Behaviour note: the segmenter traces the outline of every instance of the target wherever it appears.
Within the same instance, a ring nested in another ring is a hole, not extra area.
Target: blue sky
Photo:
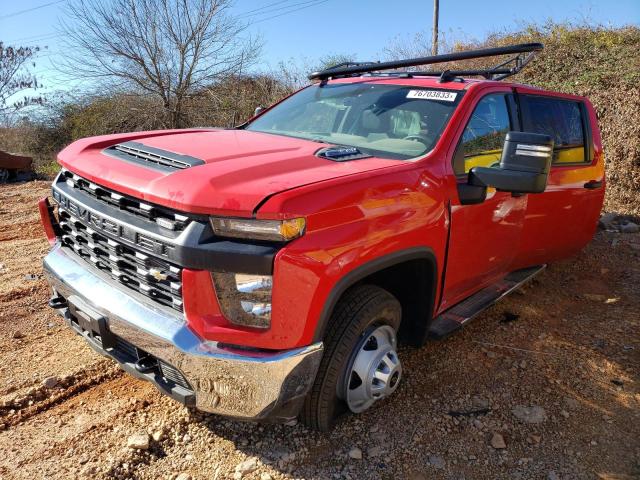
[[[254,23],[250,27],[253,33],[260,34],[265,42],[262,65],[275,66],[280,61],[290,59],[316,59],[326,54],[339,53],[354,54],[360,60],[375,60],[383,56],[383,50],[396,36],[407,37],[432,27],[432,0],[285,0],[236,0],[233,12]],[[503,28],[513,29],[522,21],[543,21],[549,18],[559,21],[587,19],[613,25],[640,24],[640,0],[540,0],[536,1],[478,0],[440,0],[440,29],[450,37],[481,38],[488,32]],[[53,65],[61,49],[56,31],[57,20],[64,15],[64,6],[69,0],[0,0],[0,39],[7,44],[33,44],[49,47],[37,60],[36,70],[42,82],[50,88],[71,89],[71,85],[63,82]]]

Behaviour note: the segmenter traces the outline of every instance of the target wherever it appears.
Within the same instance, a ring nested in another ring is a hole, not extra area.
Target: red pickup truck
[[[604,159],[595,113],[588,99],[500,81],[524,66],[542,45],[527,44],[394,62],[345,64],[311,75],[314,83],[260,113],[236,129],[198,129],[128,133],[77,140],[58,155],[62,170],[53,183],[53,204],[44,198],[39,205],[46,234],[53,247],[44,260],[44,270],[54,292],[49,304],[99,352],[116,360],[125,370],[156,385],[163,393],[200,410],[242,419],[287,421],[299,417],[311,427],[325,431],[342,411],[361,412],[395,392],[403,376],[397,342],[420,346],[428,339],[445,337],[553,261],[573,255],[588,243],[594,233],[604,196]],[[414,71],[402,67],[513,53],[513,64],[477,70]],[[485,80],[465,79],[478,74]]]

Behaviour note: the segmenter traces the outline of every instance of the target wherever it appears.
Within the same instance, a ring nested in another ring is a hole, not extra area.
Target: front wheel
[[[397,332],[401,319],[401,306],[395,297],[382,288],[372,285],[361,285],[352,288],[345,293],[336,306],[328,325],[324,341],[325,351],[313,386],[305,401],[301,414],[302,421],[308,426],[317,430],[326,431],[330,429],[334,421],[340,414],[349,410],[358,413],[365,411],[377,401],[389,396],[397,389],[402,373],[402,368],[397,352]]]

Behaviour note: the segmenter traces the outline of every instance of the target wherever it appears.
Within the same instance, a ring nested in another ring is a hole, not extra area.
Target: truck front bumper
[[[162,392],[197,409],[230,417],[254,420],[286,421],[296,417],[305,396],[313,384],[322,354],[322,342],[305,347],[277,352],[245,350],[201,339],[188,328],[181,314],[158,305],[136,292],[126,291],[102,272],[88,265],[65,248],[56,245],[43,261],[45,274],[54,292],[50,305],[58,311],[75,331],[84,336],[91,346],[102,354],[114,359],[129,373],[152,382]]]

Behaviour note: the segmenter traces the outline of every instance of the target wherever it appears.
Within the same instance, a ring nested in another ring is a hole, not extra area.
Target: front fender
[[[347,288],[367,276],[397,263],[418,258],[426,258],[434,264],[434,271],[440,272],[445,250],[448,219],[442,186],[436,178],[424,170],[415,168],[391,174],[373,176],[324,189],[309,191],[286,202],[287,210],[304,213],[307,218],[307,233],[281,250],[276,257],[274,271],[272,326],[284,331],[295,346],[308,345],[320,337],[338,299]],[[315,213],[302,212],[314,206],[319,207]],[[440,282],[435,280],[436,289]]]

